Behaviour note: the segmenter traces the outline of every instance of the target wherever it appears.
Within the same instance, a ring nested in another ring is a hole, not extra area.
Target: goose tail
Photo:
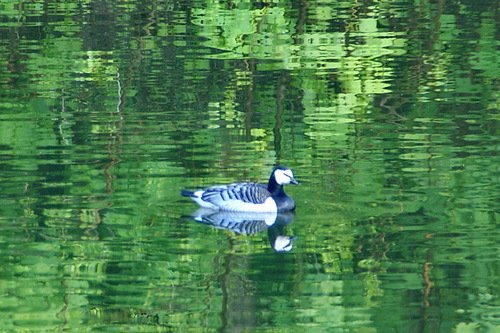
[[[187,190],[181,190],[181,195],[185,197],[197,198],[196,197],[195,192]]]

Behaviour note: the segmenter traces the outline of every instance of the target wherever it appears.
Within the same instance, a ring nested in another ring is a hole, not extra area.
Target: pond
[[[499,119],[498,3],[494,1],[424,1],[396,2],[322,1],[226,2],[204,1],[47,1],[0,3],[0,296],[0,325],[3,331],[205,332],[500,332],[499,283]],[[263,217],[217,212],[197,212],[197,205],[179,194],[181,190],[245,181],[266,183],[275,165],[288,166],[301,184],[285,188],[297,205],[296,212]]]

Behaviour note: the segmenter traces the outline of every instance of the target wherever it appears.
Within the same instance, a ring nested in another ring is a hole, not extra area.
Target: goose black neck
[[[272,175],[269,180],[268,185],[268,191],[274,196],[279,195],[283,195],[285,194],[283,188],[283,186],[278,184],[275,179],[274,176],[275,175]]]

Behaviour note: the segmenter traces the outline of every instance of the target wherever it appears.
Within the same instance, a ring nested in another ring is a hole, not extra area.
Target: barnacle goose
[[[267,187],[263,184],[244,182],[218,186],[214,186],[199,190],[194,191],[182,190],[181,194],[186,197],[190,197],[195,202],[202,207],[224,211],[254,212],[259,213],[291,211],[295,209],[295,204],[294,200],[286,195],[283,189],[283,185],[290,184],[298,184],[293,175],[293,173],[290,169],[280,166],[276,166],[273,170],[270,176]]]

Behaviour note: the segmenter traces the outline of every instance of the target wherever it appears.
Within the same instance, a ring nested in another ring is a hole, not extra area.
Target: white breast
[[[228,200],[223,202],[218,208],[226,211],[247,212],[265,213],[268,212],[277,212],[277,207],[276,203],[273,198],[269,197],[261,204],[257,204],[244,202],[239,200]],[[214,205],[210,204],[212,207]]]

